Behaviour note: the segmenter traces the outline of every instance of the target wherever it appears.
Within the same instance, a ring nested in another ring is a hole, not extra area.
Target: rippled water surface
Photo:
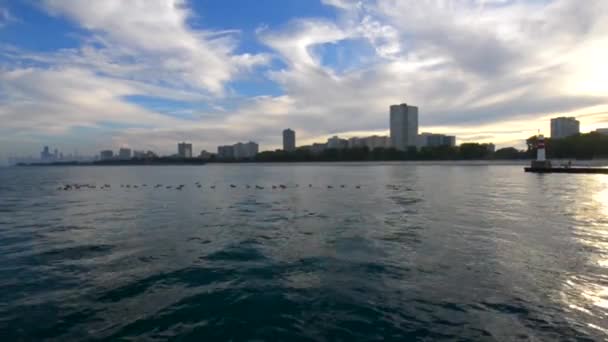
[[[115,339],[140,340],[321,340],[332,341],[421,339],[426,340],[608,340],[608,175],[539,175],[523,173],[522,166],[425,164],[383,164],[209,165],[194,167],[53,167],[0,169],[0,335],[3,341]],[[61,185],[94,184],[98,187],[58,190]]]

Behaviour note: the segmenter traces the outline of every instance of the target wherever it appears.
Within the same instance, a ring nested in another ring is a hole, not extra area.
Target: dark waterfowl
[[[361,187],[362,186],[358,185],[357,184],[356,189],[360,189]]]
[[[308,187],[311,188],[312,188],[312,184],[309,184]]]
[[[256,184],[256,189],[264,189],[264,187],[257,185]]]
[[[274,185],[272,185],[272,189],[276,189],[277,187]]]
[[[326,187],[329,189],[333,189],[333,186],[329,185]]]
[[[285,189],[288,188],[284,185],[283,184],[279,185],[281,189]]]
[[[232,188],[236,188],[236,185],[232,184],[230,184],[231,189]]]
[[[345,188],[346,186],[345,185],[341,185],[341,188]]]

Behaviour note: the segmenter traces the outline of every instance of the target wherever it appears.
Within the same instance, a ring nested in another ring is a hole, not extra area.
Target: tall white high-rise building
[[[403,151],[407,149],[408,147],[417,145],[418,127],[418,108],[414,106],[409,106],[404,103],[397,105],[390,105],[390,135],[392,146],[397,149]]]
[[[551,119],[551,139],[557,139],[562,138],[578,134],[580,133],[580,122],[573,117],[560,117]]]

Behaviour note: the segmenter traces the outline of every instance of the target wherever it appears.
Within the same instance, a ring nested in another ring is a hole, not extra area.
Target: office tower
[[[120,148],[118,156],[120,160],[127,160],[131,159],[131,149],[127,148]]]
[[[192,144],[191,144],[183,142],[182,143],[178,143],[178,156],[182,158],[192,158]]]
[[[416,146],[418,133],[418,108],[414,106],[409,106],[404,103],[403,104],[390,106],[390,135],[392,146],[397,149],[402,151],[406,150],[409,146]]]
[[[283,150],[288,152],[295,151],[296,147],[296,138],[295,131],[292,130],[288,128],[288,129],[283,130]]]
[[[562,138],[578,134],[580,133],[580,122],[573,117],[560,117],[551,119],[551,139],[557,139]]]

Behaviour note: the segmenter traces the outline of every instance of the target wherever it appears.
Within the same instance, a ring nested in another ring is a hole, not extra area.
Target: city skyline
[[[204,2],[165,0],[139,2],[109,1],[87,4],[73,0],[44,0],[35,4],[28,1],[0,2],[0,89],[3,95],[0,101],[0,162],[13,155],[38,155],[41,146],[51,145],[68,152],[78,148],[82,154],[97,154],[104,149],[130,148],[171,155],[177,142],[186,140],[195,146],[194,156],[201,150],[213,151],[223,143],[255,139],[265,151],[282,147],[282,137],[275,131],[290,126],[298,132],[298,145],[308,145],[337,135],[343,137],[387,135],[386,104],[406,102],[421,106],[419,131],[456,135],[460,142],[493,142],[498,146],[523,147],[525,139],[540,130],[549,136],[551,117],[577,117],[581,133],[608,127],[607,66],[603,61],[608,59],[608,4],[601,0],[589,0],[582,9],[576,0],[502,2],[474,0],[465,2],[371,1],[326,0],[292,3],[274,0],[262,5],[252,2]]]

